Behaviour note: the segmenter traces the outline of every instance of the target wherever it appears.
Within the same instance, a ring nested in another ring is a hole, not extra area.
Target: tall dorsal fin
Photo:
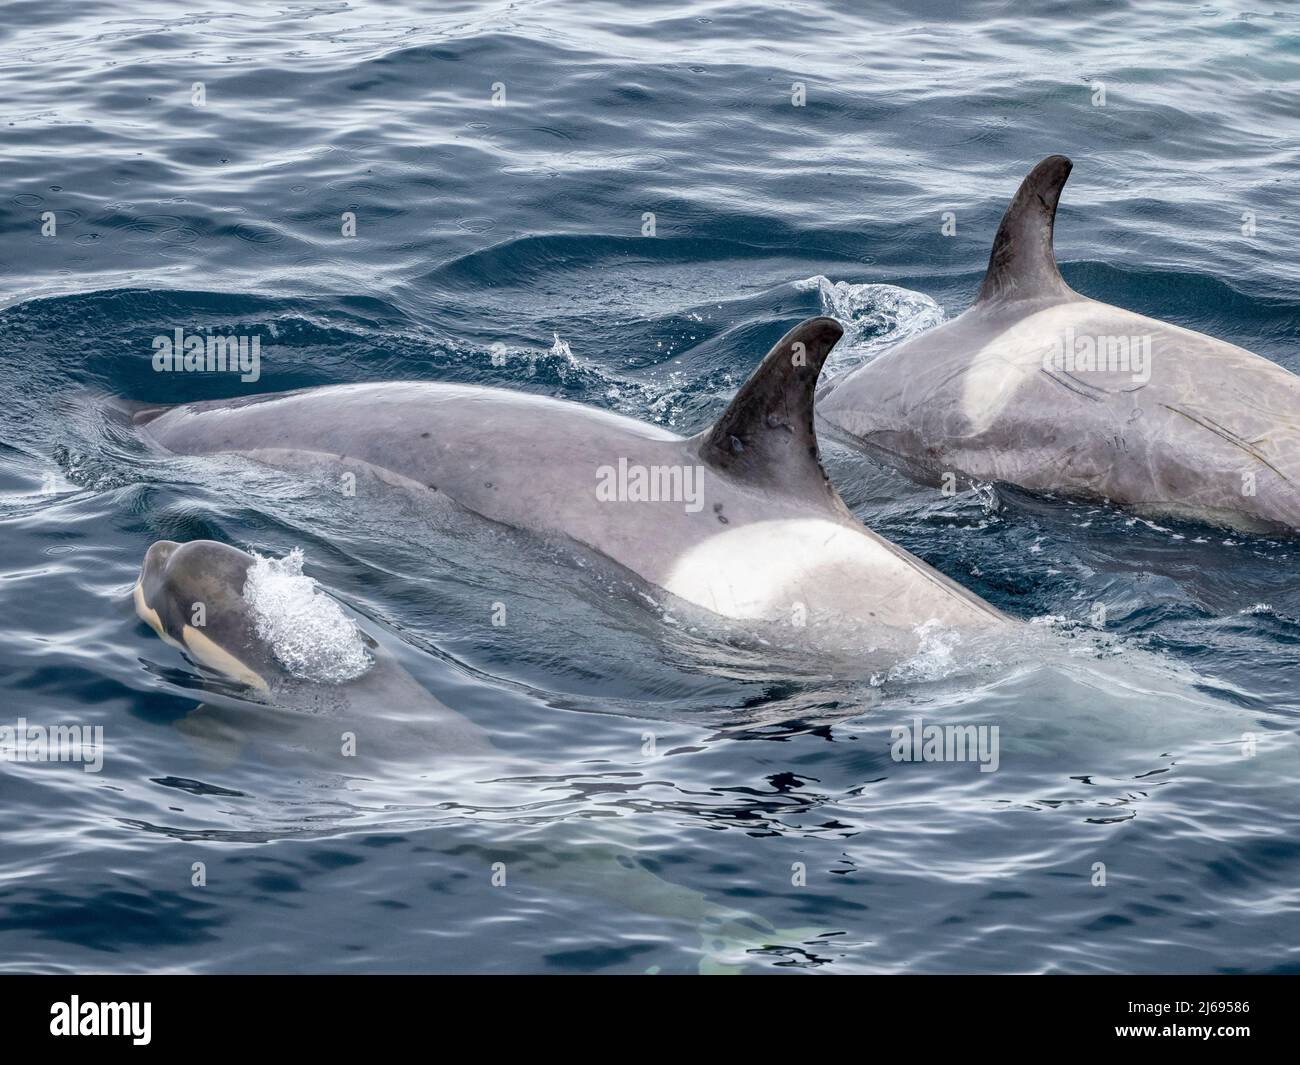
[[[801,494],[840,503],[821,466],[814,424],[814,393],[819,372],[844,329],[831,317],[817,317],[798,324],[780,339],[737,393],[718,422],[695,438],[703,461],[739,480]]]
[[[1060,193],[1072,169],[1072,162],[1062,155],[1052,155],[1038,163],[1024,179],[1003,217],[994,241],[987,271],[976,302],[1032,298],[1070,291],[1058,271],[1053,250],[1053,226]]]

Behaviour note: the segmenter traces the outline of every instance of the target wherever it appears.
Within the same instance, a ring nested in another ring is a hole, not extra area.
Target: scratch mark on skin
[[[1082,390],[1086,387],[1091,388],[1080,382],[1071,382],[1046,369],[1040,370],[1053,382],[1066,389],[1076,395],[1094,402],[1100,402],[1101,396]]]
[[[1230,431],[1206,419],[1198,417],[1183,409],[1162,404],[1168,410],[1182,416],[1245,452],[1261,464],[1271,470],[1288,485],[1294,485],[1293,481],[1281,470],[1270,462],[1252,443],[1242,440]]]
[[[1104,397],[1117,394],[1125,394],[1138,391],[1145,385],[1137,384],[1130,388],[1119,388],[1113,391],[1095,386],[1080,380],[1066,371],[1053,371],[1042,367],[1040,371],[1047,375],[1048,379],[1082,397],[1099,402]]]
[[[1259,443],[1259,439],[1255,440],[1246,440],[1208,416],[1208,415],[1200,415],[1206,423],[1214,426],[1233,439],[1241,442],[1245,445],[1254,446]]]

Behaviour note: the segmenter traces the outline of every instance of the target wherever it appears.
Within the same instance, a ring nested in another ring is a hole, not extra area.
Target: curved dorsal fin
[[[713,426],[695,438],[701,459],[737,479],[805,495],[841,505],[821,466],[814,424],[814,393],[819,372],[827,356],[844,331],[834,318],[820,317],[805,321],[789,331],[771,349]]]
[[[1060,193],[1072,169],[1072,162],[1064,156],[1052,155],[1038,163],[1024,179],[1004,215],[994,241],[986,275],[976,301],[1022,299],[1070,292],[1058,271],[1053,250],[1053,225]]]

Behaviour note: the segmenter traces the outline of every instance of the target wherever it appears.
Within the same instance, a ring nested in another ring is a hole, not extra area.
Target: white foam
[[[821,386],[870,361],[884,350],[910,337],[942,323],[946,319],[942,307],[931,298],[919,292],[887,284],[854,284],[842,281],[832,282],[823,275],[793,282],[798,291],[818,290],[824,314],[835,318],[845,328],[845,334],[830,355],[820,375]]]
[[[558,333],[553,333],[553,344],[548,353],[554,357],[560,358],[571,364],[576,365],[576,359],[572,351],[569,343],[558,336]]]
[[[961,633],[932,619],[914,627],[913,631],[920,641],[917,651],[909,659],[890,670],[889,679],[893,681],[908,680],[921,680],[926,681],[942,679],[963,668],[968,667],[970,663],[959,660],[954,653],[959,645],[963,642]]]
[[[243,596],[253,612],[258,636],[267,642],[277,660],[295,677],[313,682],[340,683],[356,678],[365,672],[373,662],[359,630],[335,600],[320,591],[315,580],[302,572],[303,551],[295,547],[284,559],[276,559],[254,554],[255,561],[248,571]]]

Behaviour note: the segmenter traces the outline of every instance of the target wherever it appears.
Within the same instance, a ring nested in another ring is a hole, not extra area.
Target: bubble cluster
[[[258,636],[266,641],[276,658],[290,674],[302,680],[336,684],[351,680],[366,672],[373,660],[357,627],[333,598],[320,592],[314,579],[302,573],[303,551],[295,547],[285,558],[276,559],[254,554],[255,561],[246,578],[244,597],[253,612]]]

